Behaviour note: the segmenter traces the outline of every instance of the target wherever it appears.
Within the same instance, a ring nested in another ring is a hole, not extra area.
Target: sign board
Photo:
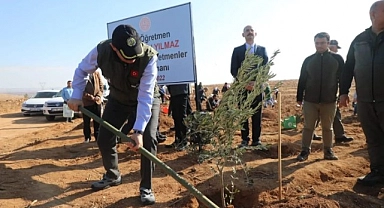
[[[140,15],[112,22],[107,24],[108,34],[108,38],[111,38],[113,30],[120,24],[128,24],[134,27],[140,35],[141,41],[151,46],[159,52],[157,65],[158,71],[157,79],[159,84],[165,84],[169,85],[196,82],[196,78],[195,57],[193,35],[191,16],[191,3],[187,3],[181,5],[168,8]]]

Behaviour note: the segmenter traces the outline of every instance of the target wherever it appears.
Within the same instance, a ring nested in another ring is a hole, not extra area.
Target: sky
[[[0,91],[18,88],[43,89],[60,88],[65,87],[67,80],[72,80],[74,71],[80,62],[99,42],[108,38],[107,23],[186,3],[191,2],[192,22],[195,44],[197,81],[206,84],[220,84],[233,81],[230,72],[230,61],[233,48],[242,45],[245,41],[242,35],[243,28],[247,25],[252,25],[257,33],[255,40],[256,44],[266,47],[268,54],[272,55],[274,51],[281,50],[275,59],[272,72],[276,74],[275,80],[298,79],[300,74],[301,65],[305,58],[315,52],[315,48],[313,39],[316,33],[323,32],[329,32],[331,39],[338,40],[340,47],[339,54],[345,58],[350,44],[355,37],[371,25],[369,17],[369,7],[376,1],[370,0],[359,1],[341,0],[220,0],[169,0],[165,1],[153,0],[138,1],[126,0],[103,1],[99,0],[67,0],[63,1],[45,0],[20,0],[16,1],[0,0]]]

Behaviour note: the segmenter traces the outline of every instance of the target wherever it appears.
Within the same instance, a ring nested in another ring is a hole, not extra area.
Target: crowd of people
[[[307,160],[311,152],[311,145],[314,138],[320,139],[314,132],[318,122],[321,122],[324,157],[325,160],[335,160],[340,159],[333,153],[333,133],[336,142],[352,142],[353,138],[347,137],[344,131],[338,106],[345,107],[349,102],[349,91],[353,77],[355,78],[359,104],[355,103],[356,113],[359,118],[367,140],[371,171],[368,175],[358,179],[359,184],[370,185],[384,182],[384,93],[383,85],[379,82],[384,78],[383,62],[384,56],[384,1],[378,1],[370,8],[370,17],[373,25],[357,36],[351,44],[346,61],[336,52],[340,48],[336,40],[331,40],[329,33],[321,32],[314,36],[315,53],[308,56],[303,63],[298,83],[296,100],[298,105],[302,106],[304,118],[304,127],[302,135],[302,151],[297,157],[298,162]],[[193,112],[190,102],[190,89],[188,84],[158,86],[156,82],[158,53],[154,48],[141,41],[136,29],[129,25],[120,25],[112,32],[112,38],[101,42],[88,53],[75,70],[73,81],[63,91],[64,102],[71,109],[78,112],[79,106],[83,106],[112,125],[120,129],[126,124],[125,133],[132,132],[131,137],[135,144],[129,144],[131,149],[135,151],[142,147],[156,156],[157,144],[161,141],[158,131],[160,104],[169,100],[169,115],[173,117],[175,134],[174,143],[165,147],[184,150],[188,144],[187,135],[188,130],[183,120]],[[98,126],[94,121],[94,137],[99,147],[105,171],[100,181],[92,183],[91,188],[96,191],[122,184],[122,176],[118,166],[117,141],[115,136],[103,126]],[[252,122],[250,130],[248,120],[244,121],[241,132],[241,141],[239,148],[262,145],[261,131],[262,123],[262,109],[269,106],[273,107],[278,93],[278,89],[271,90],[269,84],[265,82],[263,92],[255,98],[252,108],[258,108],[251,117]],[[241,31],[246,43],[234,48],[231,59],[230,73],[235,80],[242,63],[247,52],[263,58],[262,65],[267,64],[269,59],[265,47],[255,43],[256,32],[250,24]],[[156,202],[152,189],[153,162],[141,155],[141,179],[139,187],[141,201],[145,206]],[[230,84],[225,83],[221,89],[215,87],[209,96],[208,91],[200,82],[196,90],[198,112],[203,110],[201,103],[206,102],[205,110],[213,112],[220,104],[220,96],[230,90]],[[102,115],[100,111],[102,86],[96,69],[100,68],[104,77],[108,79],[110,90],[109,98]],[[84,124],[84,140],[88,143],[91,139],[90,118],[83,116]],[[246,87],[245,96],[254,88],[255,81],[250,81]],[[256,65],[252,70],[258,70]]]

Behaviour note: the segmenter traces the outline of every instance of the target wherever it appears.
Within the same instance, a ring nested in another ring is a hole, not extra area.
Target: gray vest
[[[98,59],[97,57],[98,66],[101,70],[103,75],[109,82],[110,88],[110,92],[109,96],[113,99],[116,100],[122,104],[132,106],[136,106],[138,102],[137,100],[138,94],[138,89],[142,75],[150,60],[153,56],[157,54],[156,50],[144,43],[143,43],[144,56],[139,58],[132,64],[128,64],[121,61],[114,50],[111,48],[110,43],[113,41],[110,39],[100,43],[97,47],[98,53]],[[158,87],[155,87],[155,93],[154,97],[160,96]]]

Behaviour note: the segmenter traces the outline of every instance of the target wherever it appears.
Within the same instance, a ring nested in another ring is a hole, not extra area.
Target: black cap
[[[330,40],[330,45],[335,45],[338,49],[342,49],[341,48],[338,44],[338,41],[336,40]]]
[[[124,58],[129,60],[131,59],[135,59],[144,55],[144,52],[142,47],[142,43],[140,39],[139,35],[135,29],[132,26],[128,25],[119,25],[119,26],[115,28],[112,34],[112,43],[114,47],[116,47]]]

